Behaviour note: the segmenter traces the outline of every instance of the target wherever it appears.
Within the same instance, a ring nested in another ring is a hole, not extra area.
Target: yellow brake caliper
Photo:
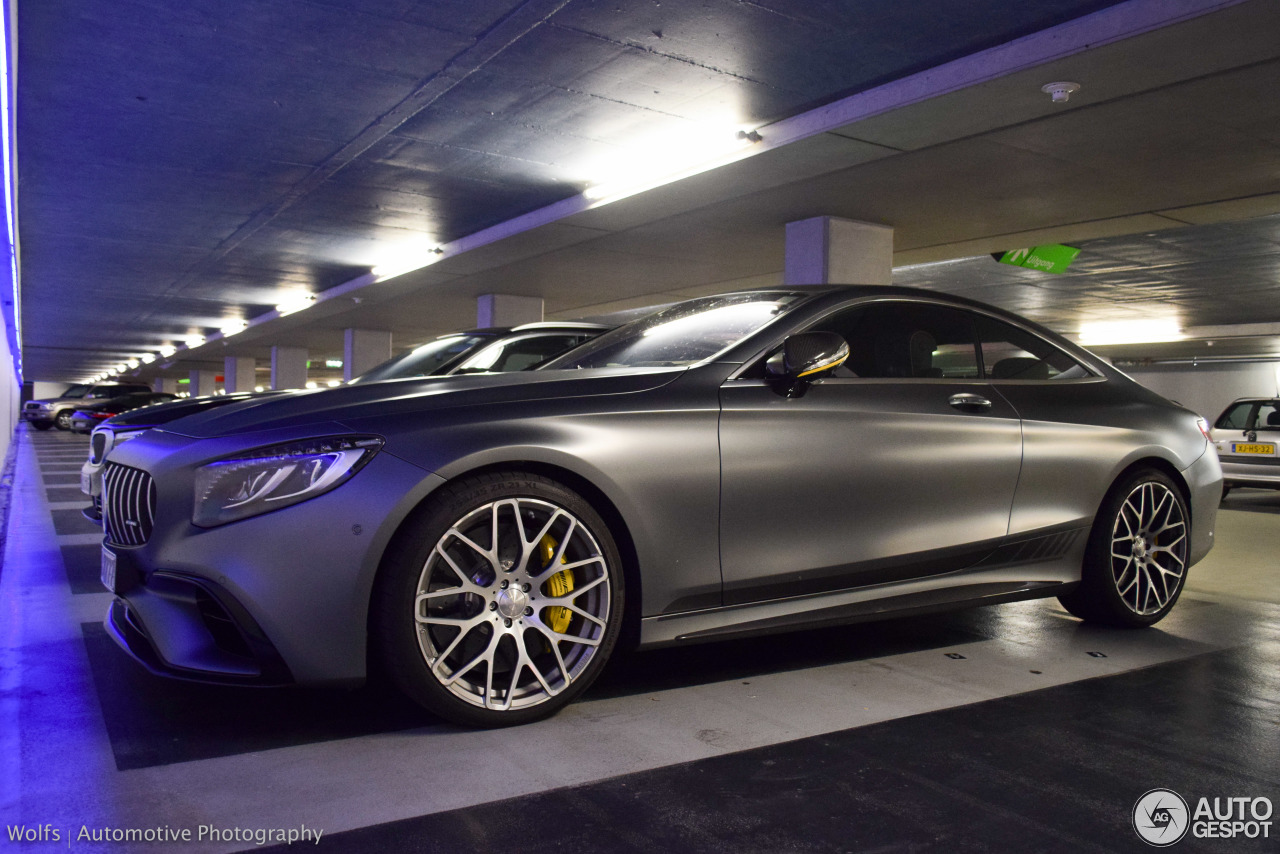
[[[573,571],[565,569],[552,575],[546,583],[549,595],[556,597],[563,597],[574,589]],[[567,607],[555,606],[546,609],[546,625],[557,633],[564,633],[568,628],[573,614]],[[544,569],[551,563],[559,543],[547,533],[541,540],[539,544]],[[562,555],[561,564],[566,562]]]

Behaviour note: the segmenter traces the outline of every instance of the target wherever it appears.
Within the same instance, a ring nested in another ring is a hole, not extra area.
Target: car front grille
[[[138,546],[147,543],[152,532],[156,499],[155,485],[150,475],[144,471],[108,462],[104,469],[103,498],[103,508],[107,538],[110,543],[125,546]]]
[[[91,436],[90,455],[90,462],[95,465],[101,464],[110,446],[111,435],[106,430],[95,431]]]

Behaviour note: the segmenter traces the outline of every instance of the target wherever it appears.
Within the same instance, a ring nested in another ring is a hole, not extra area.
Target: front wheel
[[[607,525],[582,497],[553,480],[514,471],[469,477],[442,488],[403,533],[384,564],[375,603],[374,630],[386,669],[399,687],[426,708],[451,721],[470,726],[501,726],[524,723],[551,715],[580,695],[599,673],[618,638],[623,615],[624,581],[620,557]]]
[[[1140,627],[1155,624],[1170,611],[1180,595],[1186,578],[1191,528],[1186,501],[1176,484],[1165,474],[1155,469],[1140,469],[1119,480],[1104,501],[1095,520],[1086,551],[1080,586],[1059,598],[1068,611],[1082,619],[1123,627]]]
[[[71,424],[72,410],[62,410],[57,413],[54,423],[58,430],[65,431],[70,430]]]
[[[31,426],[37,430],[46,431],[53,427],[53,422],[49,421],[30,421]]]

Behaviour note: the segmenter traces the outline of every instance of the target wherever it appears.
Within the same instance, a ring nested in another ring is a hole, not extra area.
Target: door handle
[[[954,408],[966,411],[985,411],[991,409],[992,405],[990,400],[977,394],[967,393],[960,393],[950,397],[948,403]]]

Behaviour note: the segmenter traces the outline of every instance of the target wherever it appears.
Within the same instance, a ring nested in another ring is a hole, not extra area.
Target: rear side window
[[[1247,430],[1250,422],[1250,416],[1256,404],[1252,402],[1241,402],[1231,406],[1221,415],[1214,426],[1219,429]]]
[[[1253,429],[1260,431],[1280,431],[1280,410],[1275,402],[1267,402],[1259,405],[1255,419]]]
[[[1036,336],[1007,323],[983,316],[977,320],[984,368],[988,380],[1046,380],[1075,378],[1089,376],[1089,372],[1072,357]]]
[[[966,312],[947,307],[923,303],[886,301],[868,304],[835,313],[812,327],[812,331],[830,331],[841,335],[850,346],[850,358],[831,376],[851,378],[935,378],[976,379],[979,375],[974,317]]]

